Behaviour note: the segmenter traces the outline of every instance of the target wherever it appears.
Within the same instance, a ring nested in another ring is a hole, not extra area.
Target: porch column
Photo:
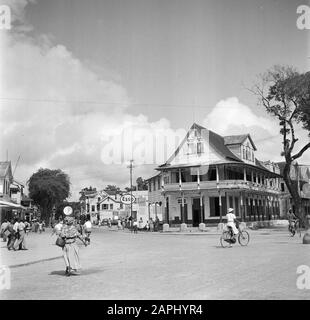
[[[200,194],[200,205],[201,219],[200,218],[202,224],[203,222],[204,224],[203,215],[203,198],[201,192]]]
[[[254,183],[254,174],[252,169],[251,174],[251,182]]]
[[[161,187],[163,193],[164,191],[164,174],[162,171],[161,178]]]
[[[182,191],[182,198],[181,213],[181,219],[182,223],[185,223],[184,210],[184,194]]]
[[[163,202],[162,206],[163,204],[164,215],[165,219],[164,217],[164,221],[166,221],[166,223],[169,223],[167,218],[166,205],[166,197],[164,192],[163,195]]]
[[[247,181],[246,172],[246,168],[244,166],[244,181],[246,182]]]
[[[217,185],[219,182],[219,169],[217,165],[216,167],[216,179]]]
[[[220,223],[222,223],[222,204],[221,193],[219,190],[219,203],[220,217]]]
[[[197,188],[199,191],[200,187],[200,171],[198,166],[197,171]]]
[[[241,191],[240,194],[240,213],[241,221],[245,220],[244,219],[244,215],[243,200],[243,195]]]
[[[257,196],[253,195],[252,200],[253,205],[253,209],[254,221],[256,221],[256,207],[255,200],[256,202],[256,197]]]
[[[179,186],[180,192],[182,189],[182,184],[181,173],[181,169],[179,169]]]

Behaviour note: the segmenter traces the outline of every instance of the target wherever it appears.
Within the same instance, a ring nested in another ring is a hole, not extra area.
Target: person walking
[[[16,238],[15,234],[16,234],[15,230],[14,229],[14,220],[12,219],[9,223],[7,227],[7,231],[9,231],[8,238],[7,247],[9,251],[12,250],[13,250],[13,248]]]
[[[83,231],[85,235],[85,241],[89,246],[90,242],[90,237],[92,229],[92,225],[90,219],[89,219],[84,223],[83,227]]]
[[[150,218],[150,222],[149,223],[150,227],[150,231],[153,232],[154,230],[154,222],[152,218]]]
[[[24,222],[25,226],[25,233],[28,237],[29,232],[31,229],[30,223],[29,222],[25,220]]]
[[[143,229],[143,221],[142,217],[140,217],[139,222],[139,230],[142,231]]]
[[[148,220],[146,223],[146,231],[149,231],[150,227],[149,222]]]
[[[38,224],[38,230],[40,234],[42,233],[43,229],[43,225],[41,219]]]
[[[133,229],[134,233],[138,233],[138,223],[136,219],[134,219],[133,224]]]
[[[65,217],[65,224],[61,231],[60,236],[65,242],[63,249],[63,255],[66,267],[66,276],[75,275],[79,275],[81,270],[79,255],[79,249],[76,243],[76,239],[79,238],[83,242],[86,247],[87,245],[82,236],[78,231],[74,225],[74,217]]]
[[[54,226],[53,231],[51,235],[52,237],[55,233],[58,237],[59,236],[63,227],[63,223],[62,219],[59,219],[58,223]]]
[[[9,224],[9,222],[5,219],[3,223],[1,224],[0,231],[0,237],[2,237],[4,243],[5,242],[7,241],[7,236],[5,232],[7,228],[7,227]]]
[[[15,242],[13,249],[16,250],[29,250],[26,248],[25,231],[25,227],[26,227],[23,221],[23,220],[20,219],[18,225],[18,238]]]

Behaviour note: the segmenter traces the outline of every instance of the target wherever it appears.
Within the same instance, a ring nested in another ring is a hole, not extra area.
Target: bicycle
[[[224,230],[220,238],[220,242],[222,247],[225,248],[231,246],[231,244],[237,243],[236,242],[237,240],[233,233],[232,227],[228,226],[228,230]],[[250,236],[248,232],[244,230],[240,230],[240,228],[238,228],[239,233],[238,234],[237,236],[239,244],[242,246],[247,246],[249,242],[250,238]]]
[[[288,228],[290,236],[293,237],[294,237],[296,233],[299,233],[300,238],[301,236],[301,231],[299,219],[295,219],[297,220],[292,220],[289,224]]]

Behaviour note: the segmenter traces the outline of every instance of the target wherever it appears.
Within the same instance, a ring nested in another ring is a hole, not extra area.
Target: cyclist
[[[233,213],[234,211],[234,209],[229,207],[228,212],[226,215],[227,223],[227,227],[231,227],[233,234],[233,242],[235,240],[236,236],[239,232],[235,224],[235,220],[237,222],[235,214]],[[232,247],[232,243],[230,243],[230,247]]]
[[[294,213],[291,208],[288,211],[288,215],[287,213],[289,224],[289,229],[292,230],[296,229],[296,225],[299,220],[297,216]]]

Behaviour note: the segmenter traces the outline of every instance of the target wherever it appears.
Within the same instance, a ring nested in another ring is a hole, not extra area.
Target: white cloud
[[[25,182],[29,179],[30,175],[41,167],[58,168],[63,169],[71,177],[73,199],[77,199],[79,190],[86,186],[101,188],[108,184],[117,184],[121,187],[129,186],[129,171],[125,163],[117,165],[105,165],[102,160],[102,151],[110,137],[130,128],[134,128],[137,144],[147,135],[154,136],[161,131],[170,136],[179,136],[182,130],[177,131],[172,129],[169,121],[165,118],[151,123],[145,115],[133,116],[129,114],[130,99],[125,88],[113,79],[118,79],[118,76],[106,78],[97,72],[90,69],[62,44],[58,44],[44,34],[35,39],[31,37],[20,28],[15,33],[14,28],[9,32],[0,32],[1,71],[0,92],[0,129],[2,133],[0,140],[3,159],[7,148],[14,167],[16,159],[21,155],[21,159],[16,171],[16,178]],[[206,127],[220,134],[231,134],[250,133],[258,146],[260,158],[280,160],[280,140],[277,123],[270,118],[256,116],[250,108],[240,103],[237,98],[229,98],[219,102],[203,122]],[[15,19],[21,26],[25,26],[24,15],[26,5],[35,1],[13,0]],[[144,165],[137,163],[134,172],[134,180],[139,176],[148,177],[154,173],[153,169],[155,165]],[[159,165],[170,156],[170,150],[165,158],[157,161]]]
[[[16,178],[25,182],[29,179],[30,175],[41,167],[60,168],[67,172],[71,178],[73,199],[76,199],[81,188],[91,185],[101,188],[108,184],[118,184],[122,186],[128,186],[128,170],[125,164],[114,166],[105,165],[101,158],[101,151],[105,143],[103,138],[120,131],[129,126],[136,129],[140,127],[140,132],[153,131],[157,128],[170,129],[170,122],[164,119],[151,123],[144,115],[132,116],[127,112],[130,100],[125,88],[115,81],[105,78],[88,67],[63,45],[54,43],[53,40],[44,35],[35,39],[18,29],[18,33],[14,28],[9,32],[0,33],[1,71],[0,97],[1,101],[0,110],[1,114],[0,123],[1,132],[0,143],[3,151],[2,155],[4,159],[7,148],[14,167],[16,160],[20,154],[21,158],[16,171]],[[24,12],[27,1],[13,1],[14,13],[19,23],[24,22]],[[147,177],[152,171],[153,166],[136,166],[134,173],[135,178],[140,175]]]
[[[282,137],[279,132],[279,121],[266,114],[266,117],[255,114],[250,108],[239,101],[237,97],[230,97],[226,99],[219,101],[212,111],[207,116],[202,123],[208,128],[222,135],[229,135],[250,133],[253,140],[257,147],[257,157],[262,160],[283,161],[281,156],[282,146]],[[303,130],[296,131],[301,142],[296,145],[296,150],[308,142],[307,133]],[[308,151],[299,162],[310,163],[310,157]]]

